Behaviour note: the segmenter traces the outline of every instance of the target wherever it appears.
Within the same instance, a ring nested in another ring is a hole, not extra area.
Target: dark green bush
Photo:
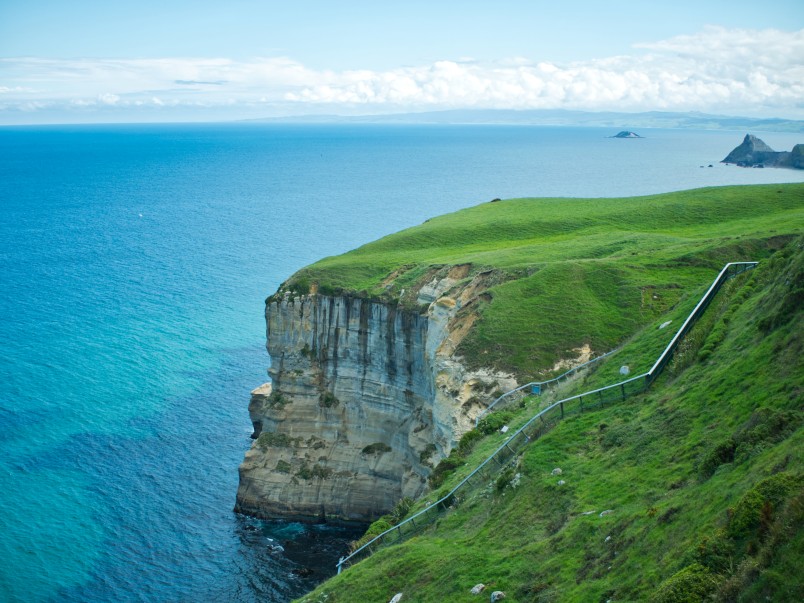
[[[456,452],[458,451],[453,451],[449,456],[441,460],[432,472],[428,479],[430,487],[434,489],[442,485],[450,473],[451,473],[458,467],[464,464],[463,460]]]
[[[699,472],[702,478],[706,479],[712,476],[718,467],[723,464],[733,462],[737,444],[733,438],[729,437],[724,441],[718,444],[704,455],[699,466]]]
[[[337,407],[340,403],[339,399],[331,392],[325,391],[321,393],[319,400],[319,404],[321,407],[330,408]]]
[[[395,525],[402,521],[407,515],[415,502],[410,498],[404,496],[395,506],[393,510],[390,514],[382,516],[371,524],[361,538],[351,543],[350,552],[353,552],[367,543],[380,534],[390,529]]]
[[[501,473],[499,475],[495,483],[495,488],[497,492],[502,492],[511,482],[514,476],[516,471],[514,467],[508,467]]]
[[[786,473],[780,473],[761,481],[744,495],[730,514],[727,530],[728,535],[736,539],[741,539],[757,534],[761,525],[770,521],[771,517],[766,516],[780,506],[788,494],[800,484],[801,480],[796,476]]]
[[[381,442],[377,442],[366,446],[361,450],[362,454],[368,455],[379,454],[383,454],[392,450],[392,448],[386,444]]]
[[[353,552],[368,543],[375,537],[387,530],[391,529],[394,524],[393,524],[390,516],[385,515],[370,524],[365,533],[361,538],[351,543],[350,552]]]
[[[305,278],[297,278],[291,281],[287,281],[280,286],[280,288],[290,292],[293,297],[300,295],[305,295],[309,294],[311,286],[309,279]]]
[[[414,503],[412,499],[408,497],[403,497],[396,505],[390,515],[392,523],[397,524],[403,520],[408,514]]]
[[[465,456],[469,454],[477,441],[483,437],[483,434],[476,428],[465,433],[461,438],[458,445],[458,453],[463,456]]]
[[[304,463],[295,475],[300,478],[305,480],[320,479],[328,479],[333,473],[333,469],[316,464],[311,467],[306,463]]]
[[[802,413],[798,411],[783,411],[766,408],[761,408],[754,411],[748,421],[744,424],[731,436],[704,454],[700,462],[698,470],[702,478],[706,479],[710,477],[721,464],[734,462],[738,463],[743,462],[766,447],[778,443],[791,435],[802,422]]]
[[[768,525],[763,526],[766,530],[761,544],[753,550],[749,551],[750,555],[742,559],[737,567],[718,589],[718,601],[737,601],[743,603],[762,601],[797,602],[801,600],[800,580],[792,579],[799,574],[795,572],[780,574],[777,570],[785,566],[777,565],[780,560],[796,550],[791,544],[800,538],[800,526],[804,524],[804,490],[799,486],[773,514],[772,520],[764,512],[768,505],[764,504],[761,521],[773,521]],[[801,566],[794,557],[788,560],[788,567]]]
[[[483,417],[478,423],[477,430],[480,434],[487,435],[499,431],[503,426],[508,424],[513,417],[513,413],[507,411],[491,412]]]
[[[343,293],[343,290],[335,287],[327,283],[318,283],[318,293],[322,295],[329,296],[335,296]]]
[[[708,596],[718,586],[718,578],[702,565],[695,563],[684,568],[664,581],[654,593],[650,600],[654,603],[699,603],[706,600]]]
[[[738,462],[745,460],[768,445],[772,445],[789,437],[802,424],[802,413],[798,411],[782,411],[766,408],[761,408],[754,411],[748,421],[736,432],[734,437],[738,444],[735,456]]]
[[[290,448],[298,445],[299,438],[293,438],[284,433],[268,432],[263,432],[257,439],[257,444],[263,451],[270,447],[283,448]]]
[[[420,452],[420,463],[427,463],[432,454],[436,452],[437,449],[434,443],[430,443],[426,445],[424,450]]]
[[[727,536],[725,532],[722,530],[715,533],[714,536],[703,538],[696,548],[694,556],[697,562],[709,569],[714,573],[721,574],[731,570],[735,557],[735,549],[734,544]]]
[[[274,390],[267,399],[267,403],[269,407],[274,408],[282,408],[286,405],[292,403],[292,399],[286,396],[278,391]]]
[[[333,469],[317,464],[313,466],[311,471],[313,478],[326,479],[330,477],[334,473]]]
[[[495,432],[511,418],[511,413],[496,413],[481,420],[479,424],[489,431],[483,432],[480,427],[466,432],[461,438],[457,447],[453,449],[448,457],[441,460],[428,478],[431,488],[438,488],[455,469],[463,465],[465,457],[469,455],[477,442],[486,434]],[[425,451],[430,450],[430,446],[434,446],[426,458],[435,451],[435,445],[429,444]],[[493,420],[485,421],[493,418]]]

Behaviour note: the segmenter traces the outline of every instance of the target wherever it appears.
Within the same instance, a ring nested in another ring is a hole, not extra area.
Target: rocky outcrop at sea
[[[785,151],[777,152],[760,139],[748,133],[741,144],[733,150],[721,163],[737,165],[743,167],[780,167],[798,169],[804,169],[804,145],[798,143],[791,152]]]

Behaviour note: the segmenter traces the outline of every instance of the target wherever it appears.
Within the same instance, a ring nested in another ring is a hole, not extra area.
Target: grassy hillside
[[[488,291],[469,309],[480,318],[457,351],[467,363],[513,370],[526,379],[546,372],[556,359],[573,355],[572,349],[588,343],[596,352],[622,347],[582,378],[562,387],[565,395],[618,381],[620,365],[628,364],[636,374],[647,369],[726,261],[760,260],[759,268],[731,280],[692,332],[669,367],[649,392],[618,404],[569,417],[517,458],[513,465],[467,495],[416,538],[381,550],[300,600],[306,603],[386,602],[398,591],[410,602],[486,601],[490,590],[505,590],[508,601],[699,601],[709,597],[723,601],[796,601],[803,588],[800,569],[804,558],[801,524],[804,518],[802,405],[804,388],[802,309],[804,302],[804,184],[705,189],[630,199],[521,199],[490,203],[438,218],[337,257],[327,258],[295,274],[281,289],[357,294],[414,306],[417,288],[458,265],[471,265],[462,283],[484,272]],[[503,434],[469,435],[438,483],[410,512],[450,489],[504,440]],[[507,424],[519,426],[546,401],[536,396],[504,411]],[[489,587],[481,597],[469,594],[470,588],[481,581]]]
[[[752,271],[732,280],[688,337],[671,367],[646,394],[566,419],[517,458],[509,472],[468,494],[433,526],[403,544],[386,547],[301,599],[304,603],[387,602],[397,592],[404,593],[403,602],[485,601],[491,589],[506,591],[506,601],[582,602],[637,601],[798,601],[803,590],[801,567],[804,563],[804,440],[802,402],[804,398],[804,239],[795,236]],[[702,269],[710,262],[723,263],[725,254],[768,249],[760,237],[801,230],[800,215],[784,224],[774,212],[752,221],[722,207],[728,218],[723,229],[689,224],[686,233],[698,229],[699,237],[674,235],[650,254],[641,246],[635,260],[625,259],[619,268],[632,279],[640,273],[644,282],[692,281],[692,274],[705,274],[695,287],[710,281],[714,271]],[[658,314],[646,328],[633,332],[620,353],[571,387],[584,389],[611,378],[625,358],[643,362],[659,344],[657,323],[680,316],[688,298],[682,296],[681,304]],[[482,459],[501,434],[476,441],[444,489]],[[801,208],[801,187],[785,187],[783,193],[751,189],[751,197],[771,200],[797,196]],[[514,425],[533,411],[526,407],[509,418]],[[480,597],[468,592],[478,582],[488,586]],[[717,195],[717,191],[686,193],[688,199]],[[603,269],[613,268],[616,256],[603,256]],[[741,204],[738,189],[725,189],[734,203]],[[664,197],[653,197],[648,207],[669,203]],[[312,268],[310,274],[325,275],[326,264]],[[737,234],[737,221],[753,235]],[[590,243],[583,238],[578,246],[588,251]],[[584,278],[594,280],[590,267]]]
[[[322,293],[347,292],[414,305],[418,288],[457,264],[471,265],[465,281],[486,270],[489,293],[464,311],[480,316],[471,332],[456,351],[471,366],[491,366],[527,377],[544,374],[558,359],[574,355],[571,350],[588,344],[597,353],[608,351],[688,296],[727,261],[761,259],[783,244],[786,236],[804,229],[804,184],[713,188],[625,199],[517,199],[489,203],[437,218],[337,257],[327,258],[295,274],[282,288],[305,293],[315,284]]]

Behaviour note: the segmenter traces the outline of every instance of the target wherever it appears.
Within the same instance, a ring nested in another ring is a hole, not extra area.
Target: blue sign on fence
[[[540,395],[541,391],[541,386],[537,384],[538,385],[533,385],[531,389],[531,393],[534,395]]]

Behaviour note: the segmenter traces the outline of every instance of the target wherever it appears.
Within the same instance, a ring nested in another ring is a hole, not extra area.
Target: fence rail
[[[733,262],[725,265],[712,284],[665,348],[649,371],[617,383],[562,399],[541,410],[517,430],[477,467],[445,495],[430,505],[377,536],[347,556],[340,559],[337,568],[339,574],[346,567],[373,553],[382,546],[399,542],[422,529],[442,511],[460,502],[460,495],[464,489],[474,484],[486,483],[490,477],[497,474],[530,443],[537,439],[567,415],[582,412],[586,409],[623,400],[648,389],[670,361],[680,342],[707,308],[726,280],[756,266],[758,262]],[[548,382],[533,382],[510,391],[496,399],[486,411],[503,399],[530,386],[543,384]],[[576,370],[611,354],[610,352],[549,381],[553,382]]]
[[[534,381],[520,386],[514,389],[504,393],[491,402],[475,419],[475,427],[477,427],[481,419],[487,414],[492,411],[497,404],[513,399],[518,394],[528,389],[538,386],[540,391],[550,386],[557,385],[562,379],[566,379],[575,373],[607,357],[617,350],[613,350],[608,352],[570,369],[554,378],[544,381]]]

